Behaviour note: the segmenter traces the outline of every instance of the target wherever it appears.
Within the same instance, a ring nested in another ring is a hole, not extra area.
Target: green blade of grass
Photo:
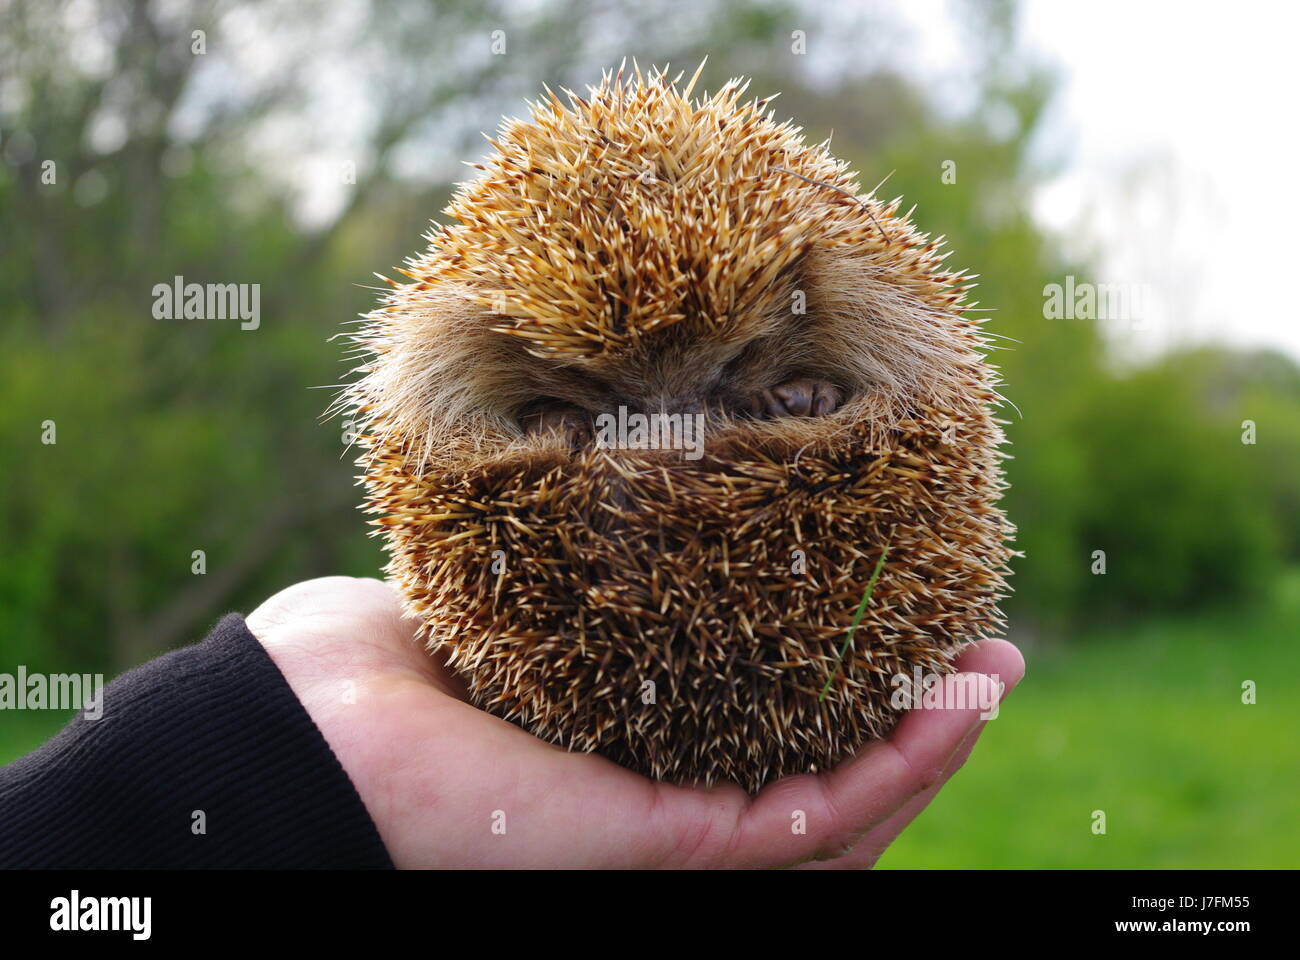
[[[879,558],[867,585],[863,596],[841,647],[834,667],[823,688],[819,697],[819,701],[824,700],[838,672],[843,659],[846,654],[854,634],[864,614],[884,565],[891,546],[886,545]]]

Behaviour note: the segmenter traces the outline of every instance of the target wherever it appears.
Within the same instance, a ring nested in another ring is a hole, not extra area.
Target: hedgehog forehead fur
[[[648,407],[673,398],[689,403],[726,379],[773,379],[792,367],[821,372],[851,393],[873,385],[895,392],[935,396],[961,389],[977,371],[970,363],[974,324],[955,335],[949,319],[964,293],[963,275],[942,270],[939,243],[917,233],[892,203],[859,196],[846,164],[830,156],[826,144],[805,145],[798,127],[775,121],[766,100],[741,101],[746,85],[736,80],[697,102],[659,73],[625,82],[620,72],[566,106],[554,95],[533,105],[530,120],[504,122],[478,178],[461,186],[447,212],[458,223],[434,228],[428,251],[406,264],[413,283],[394,292],[359,341],[382,360],[351,391],[356,405],[374,404],[386,425],[428,437],[430,448],[464,435],[514,436],[517,408],[539,391],[576,392],[583,401],[627,400]],[[609,383],[617,383],[619,396],[601,395]],[[806,306],[801,313],[791,308],[797,295]]]
[[[944,269],[940,242],[918,232],[898,207],[861,194],[847,166],[773,116],[766,100],[746,100],[739,80],[701,99],[660,72],[625,78],[621,71],[566,104],[552,93],[491,140],[494,151],[445,211],[457,222],[436,228],[355,340],[366,361],[340,400],[360,423],[368,501],[391,556],[389,567],[430,646],[443,649],[478,704],[572,749],[595,750],[651,775],[681,780],[731,778],[754,788],[775,776],[831,764],[896,722],[890,676],[949,669],[955,649],[999,626],[1011,527],[999,510],[1001,430],[989,411],[998,399],[977,323],[966,314],[967,276]],[[572,449],[520,431],[519,411],[541,396],[593,411],[708,412],[707,455],[694,464],[660,451]],[[780,383],[797,373],[825,378],[849,399],[832,416],[761,422],[735,416],[727,401]],[[826,698],[818,696],[875,559],[887,542],[891,554],[869,610]],[[647,681],[660,692],[649,707],[637,697]],[[806,571],[791,572],[794,552],[806,557]]]

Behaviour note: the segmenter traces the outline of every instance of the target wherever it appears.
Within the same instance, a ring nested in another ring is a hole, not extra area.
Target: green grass
[[[1084,636],[1064,649],[1027,651],[1028,675],[987,728],[968,764],[880,860],[883,868],[979,867],[1002,868],[1251,868],[1300,866],[1300,818],[1295,817],[1300,773],[1300,579],[1280,584],[1276,601],[1266,609],[1144,624],[1127,630]],[[1256,681],[1257,704],[1242,705],[1242,681]],[[1107,833],[1092,834],[1092,811],[1105,811]]]
[[[838,654],[833,671],[822,688],[818,701],[824,700],[836,676],[837,676],[854,634],[862,619],[887,558],[890,547],[888,543],[883,549],[878,559]]]
[[[1300,867],[1300,819],[1295,816],[1300,774],[1300,577],[1281,584],[1275,604],[1252,611],[1149,622],[1126,630],[1080,636],[1060,647],[1027,651],[1028,675],[991,723],[966,766],[884,856],[880,867],[1157,867]],[[0,764],[30,751],[62,726],[67,717],[54,713],[0,711]],[[1257,683],[1257,705],[1241,704],[1243,680]],[[1106,811],[1107,834],[1092,834],[1092,811]]]

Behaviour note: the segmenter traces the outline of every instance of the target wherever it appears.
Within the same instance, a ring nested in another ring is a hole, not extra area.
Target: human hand
[[[594,754],[569,753],[467,703],[463,686],[418,644],[394,590],[377,580],[330,577],[295,584],[262,603],[246,620],[325,737],[356,787],[397,867],[718,868],[869,868],[965,761],[984,726],[979,709],[925,709],[908,712],[888,739],[866,745],[857,756],[824,774],[785,777],[751,797],[734,783],[696,789],[651,781]],[[996,675],[1009,691],[1025,672],[1020,652],[1004,640],[986,640],[968,647],[958,660],[959,670],[980,675],[979,704],[996,702]],[[806,834],[791,830],[795,811],[805,812]]]

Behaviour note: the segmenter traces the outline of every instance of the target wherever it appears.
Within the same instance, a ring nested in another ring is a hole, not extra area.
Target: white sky
[[[1262,0],[1213,5],[1146,0],[1071,2],[1028,0],[1022,13],[1025,41],[1061,66],[1063,86],[1053,135],[1065,138],[1070,166],[1035,201],[1041,221],[1096,252],[1105,281],[1150,285],[1158,306],[1133,346],[1162,347],[1185,340],[1223,339],[1240,344],[1274,344],[1300,358],[1300,307],[1290,294],[1300,218],[1300,198],[1296,185],[1296,98],[1300,91],[1300,5]]]
[[[1300,6],[1281,0],[1238,0],[1232,4],[1137,0],[1025,0],[1021,12],[1023,46],[1059,71],[1061,84],[1042,146],[1066,163],[1033,201],[1040,222],[1063,237],[1067,250],[1086,256],[1099,267],[1098,281],[1146,288],[1152,303],[1142,323],[1111,329],[1121,343],[1139,354],[1189,341],[1224,340],[1237,344],[1271,344],[1300,357],[1300,309],[1289,293],[1300,222],[1300,195],[1296,186],[1298,96],[1300,91]],[[943,0],[900,0],[896,8],[910,24],[930,83],[941,98],[960,90],[961,44],[952,8]]]

